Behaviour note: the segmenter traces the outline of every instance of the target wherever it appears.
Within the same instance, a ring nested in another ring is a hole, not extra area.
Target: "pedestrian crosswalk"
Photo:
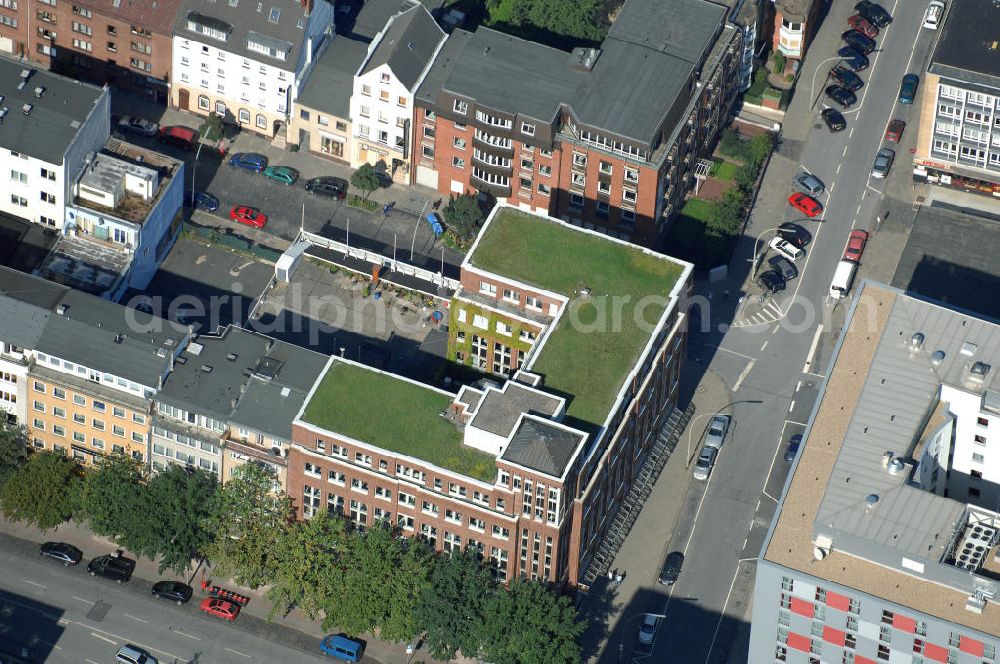
[[[779,304],[772,299],[768,299],[765,303],[758,307],[748,307],[749,311],[744,311],[744,316],[734,321],[731,327],[735,328],[742,327],[748,327],[772,323],[783,318],[784,312]]]

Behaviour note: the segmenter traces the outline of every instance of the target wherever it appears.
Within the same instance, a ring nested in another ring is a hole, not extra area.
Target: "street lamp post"
[[[714,416],[735,405],[743,403],[744,404],[761,404],[763,400],[737,400],[725,405],[713,413],[704,413],[693,420],[691,424],[692,424],[702,417]],[[691,461],[691,440],[694,430],[692,426],[689,432],[687,447],[686,467],[689,468]]]
[[[196,183],[196,172],[201,150],[204,144],[199,140],[198,148],[195,155],[192,167],[192,181],[191,202],[191,206],[193,209],[195,205]]]
[[[778,227],[770,228],[763,231],[756,237],[753,252],[753,257],[749,260],[752,264],[751,275],[751,279],[755,278],[759,269],[762,257],[758,255],[758,248],[760,240],[765,234],[778,231]]]
[[[811,83],[810,94],[811,103],[810,108],[812,108],[818,100],[818,96],[815,95],[815,81],[817,73],[821,70],[826,63],[832,61],[841,61],[845,58],[838,56],[825,59],[818,64],[814,72]],[[829,70],[827,73],[827,77],[829,77]]]
[[[645,612],[631,616],[622,623],[622,633],[618,643],[619,664],[621,664],[624,660],[624,635],[628,633],[626,629],[627,625],[636,619],[651,616],[660,619],[664,619],[666,614],[660,614]]]

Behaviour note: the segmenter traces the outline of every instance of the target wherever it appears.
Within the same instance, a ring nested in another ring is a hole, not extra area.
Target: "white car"
[[[940,0],[931,0],[924,15],[923,28],[928,29],[935,30],[939,27],[940,21],[943,16],[945,9],[945,4]]]
[[[709,425],[705,440],[705,445],[716,449],[721,449],[730,425],[731,419],[730,415],[715,415],[712,419]]]
[[[801,258],[805,255],[805,251],[796,246],[790,242],[780,237],[774,237],[768,246],[777,253],[791,261],[795,261]]]
[[[719,450],[706,445],[702,449],[697,460],[693,475],[694,479],[706,481],[714,466]]]
[[[124,116],[118,122],[118,128],[123,131],[130,132],[144,136],[151,137],[156,135],[160,129],[157,123],[141,118],[133,116]]]
[[[638,634],[638,642],[643,645],[649,645],[653,643],[658,626],[659,618],[653,615],[646,615],[640,628]]]

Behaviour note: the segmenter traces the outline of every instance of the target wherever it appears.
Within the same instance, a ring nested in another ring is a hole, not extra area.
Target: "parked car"
[[[880,148],[876,155],[871,172],[871,177],[878,179],[883,179],[888,175],[895,157],[895,152],[889,148]]]
[[[803,248],[811,242],[812,236],[804,227],[792,222],[787,222],[778,226],[777,231],[778,235],[798,247]]]
[[[216,597],[207,597],[200,603],[200,610],[210,616],[221,618],[230,621],[235,620],[240,611],[240,606],[234,602]]]
[[[299,176],[299,172],[295,169],[287,166],[267,166],[262,173],[264,176],[290,186],[296,182]]]
[[[836,103],[843,108],[849,108],[855,104],[857,100],[856,95],[852,92],[841,86],[837,85],[830,85],[825,90],[825,94]]]
[[[158,582],[152,586],[152,594],[156,597],[177,603],[179,605],[186,603],[191,599],[194,590],[187,584],[177,581],[164,581]]]
[[[804,193],[793,193],[788,198],[789,204],[810,218],[815,217],[822,213],[823,207],[818,201]]]
[[[901,104],[912,104],[916,96],[919,83],[919,77],[915,74],[905,74],[902,79],[898,99]]]
[[[267,216],[255,208],[248,206],[235,206],[231,208],[230,215],[231,220],[251,226],[259,228],[263,228],[267,221]]]
[[[120,551],[113,554],[108,554],[97,557],[91,560],[88,566],[88,571],[91,576],[101,576],[107,579],[120,583],[129,581],[136,565],[136,561],[132,559],[126,558]]]
[[[883,139],[887,142],[899,142],[905,128],[906,124],[905,122],[899,119],[893,119],[888,125]]]
[[[847,127],[846,120],[841,112],[832,108],[827,108],[822,111],[821,116],[828,128],[833,133],[843,131]]]
[[[722,447],[731,422],[731,416],[727,415],[715,415],[710,422],[706,435],[705,441],[705,445],[711,447],[718,449]]]
[[[156,136],[159,131],[159,125],[155,122],[134,116],[124,116],[118,120],[117,126],[119,130],[136,134],[148,137]]]
[[[197,130],[185,126],[177,125],[165,126],[160,128],[159,139],[163,143],[171,145],[187,151],[193,151],[199,140],[199,135]]]
[[[863,34],[868,38],[873,39],[877,37],[879,33],[879,28],[859,14],[855,14],[847,19],[847,24],[853,29]]]
[[[693,477],[698,480],[707,480],[715,464],[719,450],[706,445],[702,449],[697,460],[695,468],[693,472]]]
[[[943,16],[945,9],[945,4],[940,0],[931,0],[924,14],[923,28],[928,29],[935,30],[939,27],[940,21]]]
[[[345,199],[348,188],[348,182],[341,178],[333,176],[320,176],[308,180],[305,185],[306,190],[319,195],[331,197],[337,199]]]
[[[848,260],[856,262],[860,262],[869,234],[868,232],[860,229],[855,229],[850,232],[848,241],[843,256],[843,260]]]
[[[852,29],[842,33],[842,40],[847,44],[862,54],[866,56],[875,50],[876,46],[876,42],[860,32]]]
[[[873,24],[880,28],[884,28],[892,22],[892,16],[881,6],[869,0],[862,0],[855,5],[855,10]]]
[[[789,462],[793,462],[801,446],[802,437],[799,433],[790,438],[784,457],[785,461]]]
[[[660,619],[656,616],[651,614],[647,614],[639,628],[637,640],[639,644],[645,645],[649,645],[653,643]]]
[[[41,556],[55,560],[61,563],[65,566],[76,565],[81,562],[83,555],[81,550],[70,544],[62,542],[45,542],[39,546],[39,552]]]
[[[195,192],[194,197],[194,207],[201,210],[212,212],[218,210],[220,203],[218,199],[214,196],[205,192]]]
[[[336,659],[349,662],[360,662],[363,656],[364,647],[362,643],[346,637],[342,635],[331,635],[324,638],[320,643],[319,649],[321,653],[328,655]]]
[[[780,273],[774,270],[768,270],[760,275],[757,279],[757,283],[767,292],[771,294],[775,294],[784,291],[786,287],[786,282]]]
[[[229,162],[230,166],[244,169],[259,173],[265,170],[268,164],[268,160],[266,156],[256,153],[236,153],[231,156]]]
[[[830,77],[837,81],[843,87],[849,91],[854,92],[860,89],[864,84],[859,76],[849,69],[841,66],[836,66],[830,72]]]
[[[120,647],[116,654],[116,664],[158,664],[158,660],[143,649],[133,645],[128,644]]]
[[[767,261],[772,267],[772,271],[776,272],[781,275],[784,281],[790,281],[798,276],[798,271],[794,264],[783,256],[773,256]]]
[[[845,46],[838,50],[838,55],[844,59],[844,63],[854,72],[859,72],[868,68],[870,63],[868,58],[851,46]]]
[[[769,244],[769,247],[777,253],[791,261],[795,261],[804,256],[806,252],[793,244],[779,237],[774,237]]]
[[[817,177],[810,173],[803,171],[798,174],[793,181],[796,186],[811,196],[817,196],[822,194],[825,190],[825,184]]]
[[[673,551],[667,555],[660,573],[658,581],[661,585],[671,586],[678,580],[684,561],[684,554],[679,551]]]

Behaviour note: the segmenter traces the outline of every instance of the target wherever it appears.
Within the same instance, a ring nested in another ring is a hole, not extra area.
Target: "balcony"
[[[510,138],[499,137],[476,129],[473,138],[473,145],[488,153],[499,156],[508,157],[512,157],[514,153],[513,142]]]
[[[476,174],[474,169],[473,173],[470,177],[470,185],[480,191],[489,193],[498,198],[506,198],[510,197],[512,192],[509,181],[505,184],[490,182]]]

